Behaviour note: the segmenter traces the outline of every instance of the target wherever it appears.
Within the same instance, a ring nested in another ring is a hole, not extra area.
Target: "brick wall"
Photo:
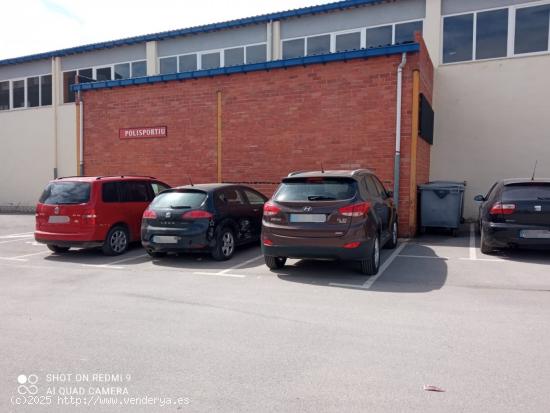
[[[89,91],[84,93],[84,161],[86,175],[127,174],[153,175],[173,185],[187,184],[189,175],[195,183],[217,181],[217,91],[222,92],[222,180],[233,182],[277,182],[291,171],[320,169],[321,162],[325,169],[344,169],[365,167],[373,170],[389,188],[393,188],[393,167],[395,136],[396,71],[401,55],[374,58],[226,76]],[[409,63],[404,71],[401,193],[400,226],[403,235],[408,235],[409,182],[412,90],[412,69],[418,67],[422,53],[409,55]],[[168,126],[168,138],[119,140],[118,128],[163,125]],[[427,179],[429,156],[421,155],[419,169],[423,178]],[[251,185],[270,196],[276,185]]]

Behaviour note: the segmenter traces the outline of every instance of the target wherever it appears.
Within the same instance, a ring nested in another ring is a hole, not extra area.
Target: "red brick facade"
[[[217,91],[222,95],[222,180],[229,182],[277,182],[293,170],[319,170],[322,162],[325,169],[369,168],[379,176],[388,188],[393,188],[393,166],[395,143],[396,74],[401,55],[391,56],[338,62],[193,80],[168,82],[84,92],[84,162],[86,175],[134,174],[155,176],[173,185],[187,184],[189,175],[194,182],[215,182],[217,178]],[[403,98],[400,209],[400,226],[403,235],[408,235],[409,181],[411,142],[412,69],[422,69],[422,91],[431,99],[432,74],[425,48],[419,53],[409,54],[403,77]],[[168,136],[164,138],[138,139],[119,139],[119,128],[124,128],[167,125]],[[420,140],[418,151],[418,183],[428,180],[429,146]],[[259,184],[253,186],[270,196],[276,185]]]

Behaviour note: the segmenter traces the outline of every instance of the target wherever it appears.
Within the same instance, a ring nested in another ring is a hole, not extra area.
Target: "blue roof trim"
[[[143,77],[119,80],[104,81],[76,84],[71,86],[71,90],[76,91],[82,91],[133,85],[146,84],[179,80],[195,79],[200,78],[275,69],[309,65],[311,64],[328,63],[332,62],[391,55],[405,53],[418,52],[420,48],[418,43],[410,43],[405,44],[376,48],[364,49],[351,51],[289,59],[227,67],[213,69]]]
[[[132,37],[111,41],[97,43],[70,48],[2,60],[0,60],[0,66],[5,65],[22,63],[36,60],[47,59],[54,57],[59,57],[103,49],[136,44],[156,40],[160,40],[194,34],[210,32],[239,27],[255,24],[266,23],[272,20],[279,20],[334,11],[347,9],[372,4],[383,3],[389,0],[345,0],[332,3],[279,12],[239,19],[223,22],[163,32]]]

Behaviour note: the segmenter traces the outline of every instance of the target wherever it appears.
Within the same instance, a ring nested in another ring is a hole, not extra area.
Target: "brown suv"
[[[392,201],[392,193],[386,190],[378,178],[370,170],[361,169],[352,171],[324,171],[291,173],[282,182],[272,199],[265,204],[262,225],[262,249],[266,264],[271,269],[282,268],[285,264],[287,257],[303,259],[327,258],[360,261],[362,273],[372,275],[377,274],[380,263],[380,247],[396,248],[397,242],[397,212]]]

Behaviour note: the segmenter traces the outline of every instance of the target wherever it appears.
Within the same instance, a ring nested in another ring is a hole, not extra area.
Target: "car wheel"
[[[284,267],[286,263],[287,258],[285,257],[281,257],[267,256],[268,255],[264,256],[265,262],[268,268],[273,269],[280,269]]]
[[[118,255],[122,254],[127,251],[129,244],[129,236],[128,231],[125,227],[121,226],[114,226],[109,232],[103,245],[102,250],[105,255]]]
[[[47,248],[53,252],[56,253],[64,253],[68,251],[69,251],[70,247],[65,247],[49,244],[47,244]]]
[[[212,256],[215,260],[220,261],[229,260],[233,255],[235,251],[235,238],[232,230],[227,227],[223,227],[218,233],[216,237],[216,244],[212,252]]]
[[[385,248],[392,249],[396,248],[398,241],[398,226],[397,221],[394,221],[392,225],[391,234],[390,240],[386,243]]]
[[[369,258],[360,261],[361,268],[361,272],[366,275],[374,275],[378,273],[380,262],[380,244],[379,237],[377,234],[369,255]]]
[[[492,254],[494,251],[494,249],[489,246],[486,240],[485,232],[482,227],[481,229],[480,245],[480,249],[483,254]]]
[[[147,254],[151,257],[154,258],[161,258],[166,256],[167,254],[166,252],[162,252],[156,251],[150,249],[146,249]]]

